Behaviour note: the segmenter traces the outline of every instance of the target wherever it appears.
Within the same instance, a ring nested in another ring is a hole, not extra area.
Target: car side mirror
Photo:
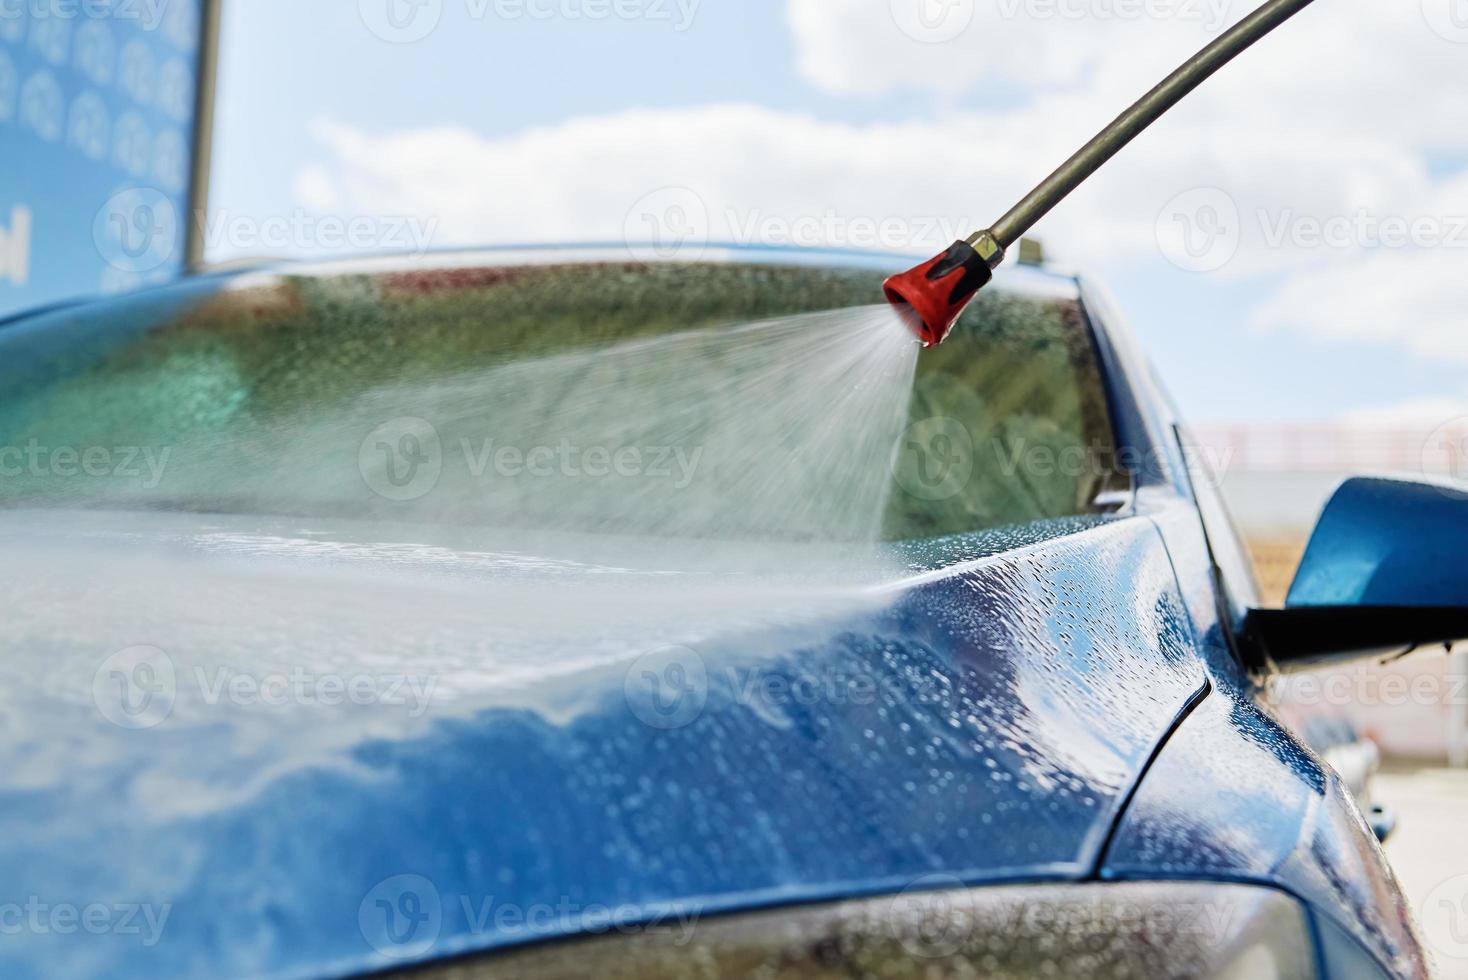
[[[1365,656],[1395,657],[1420,648],[1468,640],[1468,494],[1450,485],[1379,478],[1354,478],[1346,481],[1328,502],[1317,523],[1283,609],[1252,609],[1245,620],[1245,641],[1271,668],[1288,671]]]

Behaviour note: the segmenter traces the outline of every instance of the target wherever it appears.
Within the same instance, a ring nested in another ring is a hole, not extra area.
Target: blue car
[[[29,977],[873,977],[1404,978],[1430,975],[1412,917],[1372,832],[1340,778],[1264,705],[1263,681],[1280,670],[1468,636],[1468,587],[1440,570],[1468,539],[1468,498],[1448,487],[1351,480],[1326,509],[1286,608],[1264,611],[1207,465],[1105,297],[1086,281],[1036,268],[1004,266],[943,346],[919,354],[880,471],[870,541],[830,517],[830,485],[852,482],[838,454],[801,467],[774,430],[739,464],[640,440],[628,385],[682,383],[718,394],[719,358],[698,346],[732,324],[784,323],[875,302],[898,257],[712,248],[696,262],[630,260],[625,250],[552,249],[243,270],[0,323],[0,533],[5,538],[0,839],[0,976]],[[788,474],[790,496],[722,537],[744,472]],[[658,526],[584,521],[579,499],[619,500],[628,486],[652,497]],[[631,357],[672,337],[693,344],[696,364]],[[603,406],[568,437],[555,427],[570,406]]]

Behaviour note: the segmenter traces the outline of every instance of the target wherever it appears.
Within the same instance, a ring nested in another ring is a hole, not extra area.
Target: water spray
[[[1309,0],[1270,0],[1186,62],[1112,122],[990,227],[955,243],[938,256],[884,282],[885,297],[896,308],[925,348],[937,345],[947,337],[959,315],[978,290],[988,283],[1007,250],[1033,225],[1132,140],[1215,72],[1313,1]]]

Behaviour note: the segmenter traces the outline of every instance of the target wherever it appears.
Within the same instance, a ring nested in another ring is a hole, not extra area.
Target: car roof
[[[617,242],[518,244],[410,254],[400,253],[303,261],[270,262],[250,266],[234,275],[329,276],[475,267],[630,262],[653,264],[698,263],[860,268],[896,272],[925,258],[921,253],[789,246],[748,245],[720,242],[684,246],[667,259],[648,258],[653,247]],[[1075,275],[1045,266],[1023,266],[1010,262],[995,272],[995,286],[1005,292],[1041,297],[1078,299],[1079,285]],[[227,273],[229,266],[217,271]]]
[[[0,328],[16,325],[53,313],[74,314],[132,297],[189,288],[242,289],[269,279],[379,274],[447,269],[590,263],[687,264],[740,264],[822,268],[854,268],[895,273],[922,259],[920,253],[789,246],[757,246],[718,242],[684,247],[668,259],[648,258],[653,247],[617,242],[489,245],[462,249],[303,260],[275,259],[247,259],[218,264],[184,278],[125,293],[76,297],[0,317]],[[992,288],[1009,294],[1040,298],[1079,300],[1081,291],[1076,275],[1048,266],[1022,266],[1010,261],[996,270]]]

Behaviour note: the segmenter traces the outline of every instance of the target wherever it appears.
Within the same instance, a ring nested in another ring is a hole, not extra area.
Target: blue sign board
[[[0,316],[75,297],[123,291],[180,277],[188,264],[188,226],[198,190],[194,186],[199,78],[206,38],[204,16],[207,0],[0,0]]]

